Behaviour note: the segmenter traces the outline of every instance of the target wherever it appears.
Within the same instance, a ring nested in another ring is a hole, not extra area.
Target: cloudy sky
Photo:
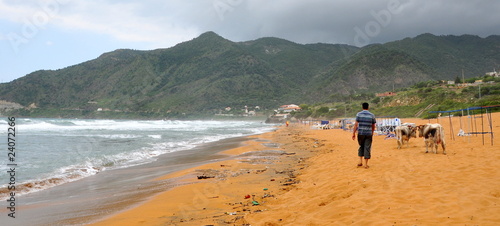
[[[453,35],[472,34],[484,37],[491,35],[500,35],[500,1],[496,0],[140,0],[22,0],[0,0],[0,82],[8,82],[34,71],[44,69],[59,69],[96,58],[103,53],[122,48],[145,50],[171,47],[181,42],[188,41],[207,31],[213,31],[227,39],[234,41],[246,41],[269,36],[282,38],[299,43],[337,43],[362,46],[372,43],[383,43],[427,33],[438,35]]]

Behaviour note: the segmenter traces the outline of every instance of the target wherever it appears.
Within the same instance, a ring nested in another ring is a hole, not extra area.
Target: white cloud
[[[152,17],[148,16],[148,11],[152,12],[156,11],[157,5],[147,5],[144,1],[138,2],[112,3],[104,1],[90,1],[80,0],[70,1],[61,5],[55,0],[48,0],[44,6],[43,3],[35,4],[7,4],[3,1],[0,1],[0,18],[6,20],[20,24],[20,30],[25,23],[39,24],[43,26],[49,24],[53,25],[57,28],[69,31],[74,30],[108,35],[120,41],[127,42],[139,42],[148,43],[155,48],[172,46],[180,42],[188,40],[201,33],[196,27],[191,25],[179,26],[180,23],[173,17],[169,15],[172,11],[158,17]]]
[[[176,22],[167,17],[150,17],[146,16],[148,10],[154,10],[155,4],[145,8],[144,2],[138,3],[116,3],[83,1],[74,1],[67,8],[68,12],[62,10],[60,14],[60,19],[56,24],[67,29],[83,30],[111,36],[118,40],[128,42],[141,42],[150,43],[156,47],[165,47],[164,45],[170,46],[190,38],[199,33],[194,27],[182,27],[176,26]]]
[[[14,3],[11,2],[7,3],[4,1],[0,1],[0,18],[6,20],[8,20],[12,22],[22,22],[22,19],[34,14],[35,10],[32,6],[28,5],[22,5]]]
[[[392,15],[390,23],[381,30],[371,41],[378,42],[386,42],[427,32],[445,34],[462,34],[469,33],[481,35],[499,33],[490,29],[500,24],[500,1],[487,0],[483,1],[449,0],[436,1],[432,0],[361,0],[357,1],[337,0],[313,0],[309,1],[297,0],[189,0],[152,0],[136,1],[128,0],[120,1],[104,0],[100,1],[92,0],[53,0],[16,2],[3,0],[0,4],[0,18],[19,23],[32,19],[37,14],[49,11],[50,25],[70,31],[74,30],[107,35],[123,42],[143,43],[152,48],[168,47],[195,37],[203,32],[211,30],[231,40],[242,41],[267,36],[279,37],[302,43],[310,43],[321,42],[354,44],[355,27],[363,28],[368,23],[375,20],[372,13],[387,9],[388,3],[395,2],[401,4],[401,12],[396,15]]]

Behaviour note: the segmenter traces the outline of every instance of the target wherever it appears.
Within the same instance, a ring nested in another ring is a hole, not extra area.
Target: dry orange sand
[[[158,179],[163,180],[174,177],[183,177],[186,184],[165,192],[140,205],[96,223],[95,225],[294,225],[500,225],[500,172],[498,165],[500,158],[500,113],[494,113],[493,118],[494,145],[491,145],[490,134],[482,136],[457,137],[460,126],[460,117],[452,118],[454,140],[451,135],[449,117],[437,120],[405,119],[401,121],[419,124],[440,122],[446,129],[447,155],[443,155],[440,147],[438,154],[426,153],[422,138],[410,139],[409,148],[405,145],[399,150],[395,139],[387,139],[383,136],[375,136],[373,144],[369,170],[357,166],[357,142],[351,139],[352,133],[336,129],[330,130],[315,130],[303,125],[293,124],[289,127],[281,127],[278,131],[260,135],[248,142],[246,146],[231,150],[230,154],[239,154],[250,151],[281,150],[284,154],[264,158],[244,156],[222,162],[218,162],[187,170]],[[197,180],[196,175],[216,175],[215,179]],[[462,120],[462,127],[467,131],[468,125],[465,116]],[[481,119],[476,119],[475,123],[481,131]],[[273,143],[280,143],[280,147],[268,147]],[[489,130],[485,115],[485,130]],[[254,200],[260,205],[253,205]]]

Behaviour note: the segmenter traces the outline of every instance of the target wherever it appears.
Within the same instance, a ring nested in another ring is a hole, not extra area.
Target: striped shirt
[[[368,111],[369,110],[364,110],[362,111],[357,113],[356,118],[357,123],[358,121],[358,135],[373,135],[372,132],[372,125],[376,123],[375,115]]]

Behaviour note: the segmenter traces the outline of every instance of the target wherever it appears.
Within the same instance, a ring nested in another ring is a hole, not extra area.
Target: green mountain
[[[330,66],[330,69],[319,75],[316,81],[316,89],[310,89],[321,91],[315,94],[318,96],[322,93],[328,93],[349,95],[355,93],[371,93],[375,91],[386,91],[395,88],[407,87],[420,81],[424,81],[432,79],[433,69],[429,67],[414,57],[404,52],[396,50],[391,50],[381,45],[372,45],[364,48],[354,55],[346,59],[342,64]]]
[[[264,38],[243,42],[232,42],[212,32],[207,32],[194,39],[169,48],[144,51],[121,49],[103,54],[95,59],[62,69],[37,71],[9,83],[0,84],[0,100],[18,103],[25,106],[34,105],[39,109],[75,109],[93,111],[100,108],[123,112],[156,112],[160,115],[171,116],[187,113],[214,114],[226,107],[260,106],[264,108],[271,108],[288,103],[312,103],[332,100],[337,95],[377,92],[410,86],[422,81],[441,79],[453,80],[463,68],[467,77],[482,75],[500,65],[500,36],[480,37],[467,35],[459,36],[437,36],[426,34],[389,43],[366,46],[362,48],[346,45],[322,44],[299,44],[276,38]]]
[[[435,70],[435,77],[439,79],[445,79],[454,80],[457,75],[461,77],[462,71],[470,77],[482,75],[486,72],[493,71],[494,68],[498,69],[500,62],[500,46],[499,44],[500,36],[494,35],[484,38],[477,36],[469,35],[455,36],[451,35],[443,36],[435,36],[431,34],[423,34],[413,38],[407,38],[402,40],[383,44],[389,49],[402,51],[411,55],[426,65]]]

